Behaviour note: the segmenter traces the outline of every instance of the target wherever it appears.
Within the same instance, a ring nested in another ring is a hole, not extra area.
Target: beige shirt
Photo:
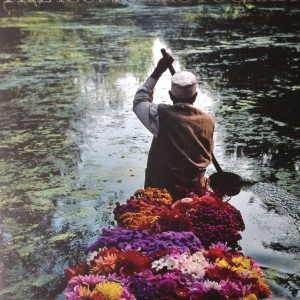
[[[138,89],[135,95],[133,102],[133,110],[134,112],[145,127],[156,137],[157,137],[159,130],[158,106],[158,104],[153,103],[154,88],[157,82],[154,78],[148,77],[144,84]],[[191,104],[185,103],[177,103],[173,106],[180,105],[186,105],[191,106]]]

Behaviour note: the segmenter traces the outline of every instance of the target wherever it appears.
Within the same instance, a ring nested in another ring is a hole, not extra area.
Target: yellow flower
[[[263,288],[268,289],[269,287],[266,283],[264,279],[265,278],[260,278],[262,277],[258,278],[259,285]]]
[[[230,269],[234,271],[238,274],[241,274],[245,272],[245,269],[243,267],[239,266],[240,267],[233,267]]]
[[[250,270],[251,266],[251,262],[250,259],[249,259],[245,257],[242,256],[234,258],[233,257],[232,262],[233,262],[235,266],[240,266],[244,268],[245,269]]]
[[[251,294],[247,295],[247,296],[242,299],[244,300],[257,300],[258,299],[255,294]]]
[[[104,298],[108,300],[119,300],[120,298],[121,293],[123,292],[123,288],[122,287],[119,283],[113,282],[106,282],[102,284],[97,284],[95,287],[95,294],[98,294]]]
[[[216,261],[216,263],[220,266],[224,268],[229,268],[229,266],[226,260],[224,259],[219,259],[219,257]]]

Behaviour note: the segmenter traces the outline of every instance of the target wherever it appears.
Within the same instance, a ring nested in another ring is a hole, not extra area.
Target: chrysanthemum
[[[180,254],[176,253],[172,253],[164,256],[158,260],[157,260],[152,263],[152,267],[158,271],[166,267],[167,270],[179,270],[185,274],[190,275],[192,279],[197,279],[202,278],[205,274],[205,268],[207,264],[203,255],[200,250],[192,255],[188,252]]]
[[[71,300],[77,300],[84,295],[85,297],[89,297],[93,295],[92,290],[92,288],[96,286],[97,284],[105,282],[106,278],[105,276],[93,275],[87,275],[83,276],[79,275],[79,276],[74,278],[69,281],[66,289],[65,292],[66,297]]]
[[[123,287],[118,283],[114,282],[106,282],[102,284],[97,284],[95,288],[95,293],[100,295],[102,300],[119,300],[121,295],[123,291]]]
[[[97,274],[102,274],[106,275],[113,272],[116,268],[116,264],[117,256],[114,254],[112,254],[108,253],[107,255],[98,257],[94,260],[95,266],[92,267],[91,272]]]
[[[207,280],[203,282],[198,282],[194,283],[191,287],[191,293],[190,300],[197,300],[201,299],[206,300],[221,300],[226,299],[225,295],[222,294],[221,287],[217,282]]]

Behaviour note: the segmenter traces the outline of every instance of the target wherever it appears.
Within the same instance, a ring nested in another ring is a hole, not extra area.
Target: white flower
[[[195,252],[192,256],[191,254],[191,262],[200,263],[201,263],[201,264],[205,262],[205,258],[202,253],[201,251],[197,251],[199,252]]]
[[[176,259],[170,259],[166,261],[168,269],[172,270],[174,269],[178,269],[179,267],[179,261]]]
[[[220,290],[221,288],[220,284],[214,281],[206,280],[203,283],[203,284],[207,290],[213,289],[216,290]]]
[[[155,271],[158,271],[163,268],[167,266],[167,264],[164,258],[162,258],[158,260],[152,262],[151,266],[157,270]]]
[[[178,269],[184,273],[191,275],[193,280],[197,280],[204,277],[205,273],[205,269],[208,265],[203,254],[199,251],[192,255],[188,252],[181,254],[174,254],[166,255],[160,259],[153,262],[152,266],[157,271],[165,267],[170,270]]]

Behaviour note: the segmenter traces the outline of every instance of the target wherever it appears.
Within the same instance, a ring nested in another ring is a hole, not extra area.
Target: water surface
[[[116,9],[88,10],[79,12],[30,12],[19,18],[0,19],[1,34],[0,71],[1,197],[1,295],[3,299],[63,299],[62,292],[64,288],[63,271],[85,257],[83,253],[84,246],[113,221],[112,209],[117,201],[123,202],[139,188],[143,186],[144,173],[151,136],[132,113],[132,100],[136,90],[153,68],[160,56],[160,48],[165,47],[171,50],[176,60],[175,69],[193,70],[199,79],[199,97],[195,105],[214,115],[217,123],[215,139],[216,143],[215,153],[224,170],[232,170],[245,177],[259,182],[230,200],[241,211],[247,225],[241,244],[245,254],[250,255],[263,266],[274,294],[290,299],[300,298],[299,285],[300,260],[299,161],[299,122],[296,105],[299,93],[299,11],[264,11],[253,16],[220,5],[195,7],[146,7],[142,5],[132,5],[126,8]],[[156,101],[168,102],[170,75],[165,73],[155,90]],[[208,174],[215,170],[210,165]]]

